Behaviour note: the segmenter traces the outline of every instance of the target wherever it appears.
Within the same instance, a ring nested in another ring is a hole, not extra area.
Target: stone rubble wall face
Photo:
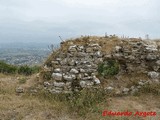
[[[64,52],[61,51],[59,55],[51,61],[51,62],[54,67],[54,71],[53,69],[52,76],[53,81],[54,82],[50,83],[45,82],[45,87],[48,88],[51,93],[69,93],[73,91],[77,91],[84,88],[100,86],[101,82],[96,76],[97,76],[97,74],[98,64],[103,62],[104,60],[111,59],[117,60],[120,64],[122,69],[129,73],[133,72],[137,72],[144,73],[148,75],[150,79],[159,79],[160,57],[160,53],[156,44],[148,44],[142,41],[139,42],[130,42],[126,45],[121,44],[114,47],[110,54],[108,54],[102,53],[102,47],[98,44],[88,44],[84,46],[85,45],[71,45],[68,47],[68,51]],[[131,89],[125,88],[124,88],[123,92],[125,93],[129,91]],[[111,88],[106,88],[109,89]]]
[[[101,47],[97,44],[91,44],[87,46],[77,45],[75,45],[69,46],[67,53],[60,53],[57,58],[56,58],[52,61],[51,62],[54,67],[55,65],[55,67],[52,74],[52,78],[54,82],[52,84],[48,83],[51,86],[49,90],[53,93],[62,93],[60,92],[68,93],[74,90],[75,91],[80,89],[89,87],[94,86],[96,86],[100,84],[100,80],[96,77],[97,73],[98,64],[103,61],[101,50]]]

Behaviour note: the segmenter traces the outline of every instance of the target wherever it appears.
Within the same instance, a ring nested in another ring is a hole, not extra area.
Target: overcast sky
[[[80,36],[81,35],[104,35],[106,31],[109,34],[116,34],[120,36],[124,34],[124,35],[132,37],[144,37],[146,33],[152,38],[160,38],[160,14],[157,13],[160,11],[160,0],[0,0],[0,42],[47,42],[51,42],[55,43],[60,41],[58,37],[60,35],[63,39]]]

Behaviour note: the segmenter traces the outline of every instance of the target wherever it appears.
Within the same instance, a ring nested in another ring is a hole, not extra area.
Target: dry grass
[[[54,101],[50,101],[46,99],[41,98],[40,100],[41,96],[28,95],[27,93],[21,94],[16,94],[15,90],[17,86],[22,86],[26,89],[32,86],[34,86],[34,82],[36,84],[37,81],[35,81],[34,76],[30,78],[26,78],[27,80],[25,84],[19,84],[19,77],[14,77],[8,76],[8,77],[4,75],[5,76],[4,78],[0,78],[0,120],[9,120],[13,119],[20,120],[73,120],[73,115],[68,114],[68,111],[66,106],[61,102],[53,100]]]
[[[6,120],[9,119],[28,120],[28,119],[32,120],[37,119],[35,120],[53,119],[70,119],[70,118],[67,113],[65,109],[65,106],[61,105],[57,102],[51,103],[47,101],[42,101],[37,98],[33,97],[23,98],[22,96],[12,95],[1,95],[0,98],[1,103],[0,108],[0,116],[2,116],[1,120],[2,119]]]
[[[99,104],[99,107],[98,107],[101,111],[98,113],[88,113],[86,117],[86,120],[151,120],[151,119],[155,120],[159,120],[160,116],[160,108],[159,103],[160,97],[156,97],[152,95],[144,95],[137,97],[133,96],[123,97],[118,97],[114,98],[112,97],[107,99],[105,103]],[[113,116],[102,116],[102,111],[104,111],[105,110],[118,112],[117,111],[123,112],[121,111],[127,111],[132,112],[132,115],[127,117]],[[133,114],[138,111],[142,112],[146,112],[153,111],[157,113],[156,117],[149,117],[151,116],[145,117],[135,117]]]
[[[69,106],[71,106],[66,104],[66,102],[61,102],[56,99],[50,98],[46,98],[42,95],[41,94],[35,95],[30,95],[26,93],[25,93],[21,95],[16,95],[15,90],[16,86],[19,86],[19,82],[17,78],[17,75],[16,77],[12,76],[8,76],[8,77],[4,75],[4,78],[0,78],[0,120],[8,120],[12,119],[21,120],[136,120],[148,120],[152,119],[157,120],[160,114],[160,106],[159,104],[160,98],[159,96],[155,96],[151,94],[142,94],[139,96],[116,97],[112,97],[108,98],[108,97],[103,101],[91,107],[89,111],[83,117],[78,115],[78,111],[71,110]],[[133,113],[137,111],[153,111],[157,112],[157,116],[155,117],[133,117],[135,116],[127,117],[107,117],[109,116],[103,117],[102,115],[102,111],[108,109],[106,110],[119,111],[125,111],[127,110],[133,112]],[[37,83],[34,79],[35,76],[32,77],[27,79],[26,83],[21,85],[27,88],[28,87],[33,85]],[[33,82],[34,84],[31,83]]]
[[[0,78],[4,78],[7,77],[7,76],[1,73],[0,74]]]

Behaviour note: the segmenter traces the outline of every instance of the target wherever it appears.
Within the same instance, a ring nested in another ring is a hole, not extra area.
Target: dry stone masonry
[[[100,84],[100,80],[96,77],[97,73],[98,62],[99,63],[103,61],[101,51],[101,46],[98,45],[100,44],[88,44],[87,46],[79,45],[73,45],[69,46],[67,52],[65,53],[61,53],[53,60],[51,62],[54,67],[52,75],[52,79],[55,81],[51,83],[47,82],[44,82],[44,86],[48,87],[50,92],[53,93],[60,93],[62,92],[67,93],[73,91],[77,91],[80,89],[89,87],[94,86],[96,86]]]
[[[96,87],[103,86],[102,81],[98,75],[97,69],[99,64],[109,59],[113,59],[117,61],[120,65],[120,71],[117,76],[122,74],[142,73],[148,76],[148,80],[139,80],[137,87],[134,85],[128,88],[126,86],[122,86],[117,93],[127,94],[136,92],[142,87],[146,84],[150,84],[153,82],[157,82],[159,85],[160,79],[160,53],[159,44],[155,41],[145,41],[137,39],[134,40],[130,39],[126,40],[122,40],[118,39],[118,42],[112,46],[108,46],[102,43],[100,38],[95,41],[91,39],[90,41],[85,41],[81,44],[77,42],[67,41],[61,45],[61,48],[55,53],[54,57],[52,57],[48,63],[50,63],[49,65],[47,64],[44,65],[44,69],[50,72],[52,79],[44,82],[44,86],[49,92],[54,93],[70,93],[74,91],[78,91],[84,88]],[[107,85],[105,88],[106,91],[113,91],[119,87],[113,85],[111,86]],[[113,47],[109,52],[104,50],[107,47]],[[108,41],[115,42],[109,39]],[[106,42],[107,44],[107,39]]]

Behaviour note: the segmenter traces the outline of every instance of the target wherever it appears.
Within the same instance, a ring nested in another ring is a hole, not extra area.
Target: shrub
[[[16,73],[25,75],[29,75],[39,72],[40,68],[39,66],[36,66],[30,67],[26,65],[17,67],[19,66],[17,66],[8,64],[2,61],[0,61],[0,73],[15,74]]]
[[[2,61],[0,61],[0,72],[3,73],[12,73],[10,74],[15,73],[17,72],[17,67],[12,65],[10,65]]]
[[[31,68],[30,68],[26,65],[24,66],[20,66],[18,70],[19,75],[20,74],[31,75],[32,71]]]
[[[32,74],[37,73],[40,71],[41,67],[39,66],[33,66],[32,68],[31,66],[32,72]]]
[[[98,65],[98,71],[99,75],[102,75],[103,77],[108,76],[112,76],[118,74],[119,70],[119,64],[114,60],[107,60],[109,61],[105,61],[105,62]]]
[[[18,72],[19,74],[30,75],[35,73],[39,71],[40,67],[36,66],[32,67],[30,67],[26,65],[24,66],[20,66],[18,70]]]

